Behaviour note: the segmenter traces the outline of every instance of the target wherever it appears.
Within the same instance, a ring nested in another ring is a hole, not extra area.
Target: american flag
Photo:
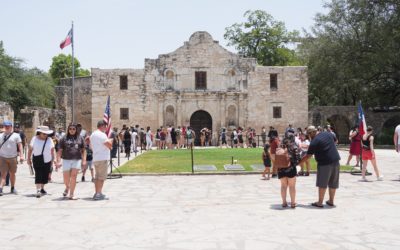
[[[110,100],[110,96],[108,96],[107,102],[104,114],[103,119],[107,124],[107,129],[105,133],[106,133],[109,138],[111,134],[111,130],[112,126],[111,123]]]
[[[365,134],[366,128],[366,123],[365,116],[361,105],[361,101],[358,106],[358,119],[359,129],[359,133],[361,136]]]

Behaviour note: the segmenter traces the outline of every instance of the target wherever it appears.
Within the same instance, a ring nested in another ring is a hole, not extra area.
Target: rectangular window
[[[282,118],[282,108],[280,107],[273,107],[273,118]]]
[[[244,80],[242,81],[243,85],[243,89],[247,89],[248,87],[248,81],[246,80]]]
[[[129,108],[120,108],[120,120],[129,120]]]
[[[270,89],[273,90],[277,90],[278,88],[278,79],[277,74],[270,74]]]
[[[203,71],[199,71],[195,72],[195,89],[198,90],[203,90],[207,89],[207,72]]]
[[[126,75],[120,75],[120,90],[127,90],[128,88],[128,79]]]

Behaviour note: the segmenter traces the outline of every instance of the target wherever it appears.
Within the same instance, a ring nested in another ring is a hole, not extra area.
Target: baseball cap
[[[13,126],[13,123],[10,121],[7,120],[3,122],[3,126]]]

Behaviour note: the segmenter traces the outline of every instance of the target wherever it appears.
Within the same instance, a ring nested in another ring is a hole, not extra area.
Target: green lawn
[[[147,152],[126,163],[123,167],[119,168],[122,173],[168,173],[191,172],[191,155],[190,150],[185,150],[155,150]],[[223,167],[226,164],[231,164],[233,156],[237,163],[243,165],[246,171],[252,171],[250,165],[257,164],[262,164],[262,148],[243,149],[241,148],[233,148],[222,149],[215,148],[211,149],[197,149],[193,150],[194,158],[194,165],[215,165],[218,172],[226,172]],[[314,159],[311,160],[312,169],[316,169],[316,163]],[[341,170],[349,170],[350,167],[341,166]],[[206,171],[210,173],[215,171]]]

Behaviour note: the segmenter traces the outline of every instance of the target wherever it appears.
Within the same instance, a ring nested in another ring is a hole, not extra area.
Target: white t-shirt
[[[396,125],[395,132],[397,134],[398,138],[398,145],[400,145],[400,125],[398,125],[397,127]]]
[[[108,139],[107,135],[99,130],[95,130],[90,137],[91,146],[93,151],[93,160],[94,162],[99,161],[110,160],[110,149],[105,146],[104,144]]]
[[[17,133],[12,133],[11,135],[9,134],[4,133],[0,134],[0,145],[3,144],[0,149],[0,157],[8,158],[12,158],[17,157],[18,153],[17,151],[17,147],[18,143],[22,143],[22,141],[20,135]],[[8,137],[8,139],[3,145],[4,140],[7,139]]]
[[[54,148],[54,144],[52,139],[50,138],[48,138],[45,147],[44,144],[45,140],[42,140],[40,139],[36,136],[34,136],[31,141],[30,144],[33,150],[33,155],[36,156],[41,155],[43,148],[44,145],[43,158],[44,156],[44,162],[47,163],[51,161],[52,159],[51,153],[51,149]]]

